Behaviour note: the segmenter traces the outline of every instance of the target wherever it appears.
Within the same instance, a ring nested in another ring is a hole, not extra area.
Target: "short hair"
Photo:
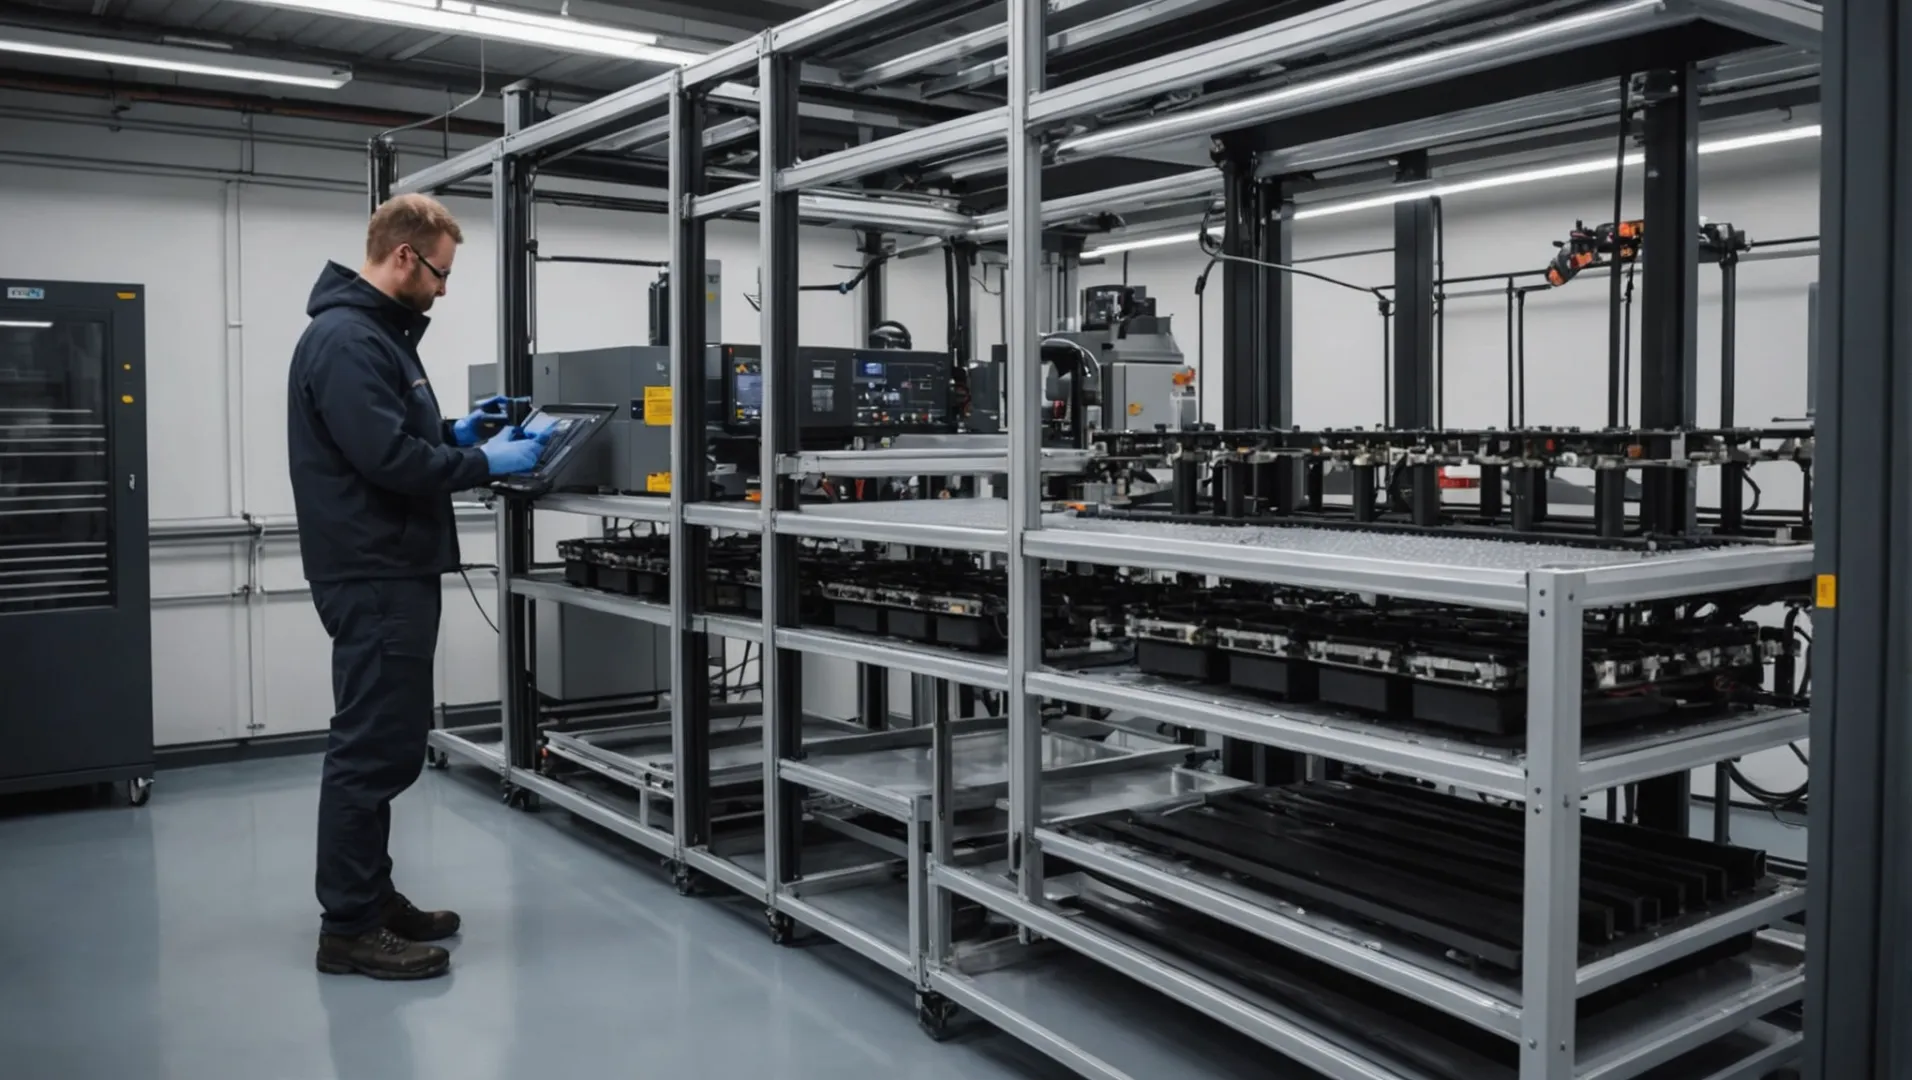
[[[450,211],[436,199],[420,194],[407,194],[394,197],[380,206],[372,216],[367,230],[366,253],[369,262],[382,262],[401,246],[410,244],[416,252],[426,250],[442,236],[449,236],[456,245],[464,242],[462,230]]]

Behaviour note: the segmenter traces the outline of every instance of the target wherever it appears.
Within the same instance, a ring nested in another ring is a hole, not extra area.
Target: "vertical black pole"
[[[391,188],[397,177],[397,154],[395,144],[389,137],[380,136],[368,141],[368,177],[369,213],[374,212],[391,197]]]
[[[1736,334],[1737,312],[1737,265],[1739,254],[1730,241],[1721,255],[1722,307],[1721,346],[1721,406],[1720,427],[1730,429],[1736,424]],[[1744,510],[1747,465],[1734,461],[1721,468],[1720,485],[1721,531],[1729,534],[1743,531],[1745,524]]]
[[[1817,595],[1812,711],[1809,938],[1804,1075],[1807,1080],[1912,1076],[1912,862],[1912,808],[1906,793],[1912,770],[1912,668],[1903,661],[1912,635],[1912,603],[1907,599],[1908,477],[1912,476],[1912,389],[1904,359],[1912,345],[1912,309],[1902,299],[1912,284],[1912,194],[1904,164],[1912,147],[1912,16],[1898,0],[1848,0],[1825,6],[1821,209],[1822,235],[1815,499]]]
[[[1398,428],[1421,429],[1432,427],[1434,393],[1434,283],[1436,254],[1434,209],[1429,199],[1411,199],[1395,204],[1395,260],[1393,382],[1392,424]],[[1405,184],[1428,180],[1428,159],[1424,151],[1403,155],[1397,166],[1397,181]]]
[[[880,232],[860,233],[859,251],[863,257],[866,274],[859,294],[862,307],[865,344],[878,325],[887,318],[887,266],[883,263],[884,241]],[[888,669],[859,662],[856,667],[858,719],[863,725],[872,730],[887,729],[890,711]]]
[[[1292,295],[1290,274],[1230,261],[1222,266],[1225,295],[1223,310],[1224,352],[1222,376],[1223,426],[1233,431],[1288,425],[1291,406]],[[1283,264],[1290,262],[1290,234],[1279,219],[1283,209],[1283,187],[1279,180],[1257,181],[1253,158],[1240,155],[1223,157],[1225,216],[1224,251],[1246,259]],[[1280,784],[1305,778],[1304,756],[1226,737],[1222,743],[1222,768],[1228,776],[1253,782]],[[1240,509],[1250,466],[1232,463],[1221,474],[1218,494],[1223,500],[1223,510]],[[1260,467],[1286,470],[1293,485],[1292,465],[1283,464]]]
[[[493,165],[493,209],[498,258],[500,389],[510,397],[528,397],[532,392],[531,315],[534,265],[531,252],[531,209],[534,179],[528,163],[507,155]],[[498,606],[503,717],[508,765],[519,769],[535,769],[538,749],[538,703],[533,664],[535,627],[530,600],[501,590]],[[497,542],[502,583],[530,572],[533,555],[532,513],[517,500],[502,500],[500,505]],[[507,134],[530,125],[532,100],[528,87],[514,86],[502,95]]]
[[[687,525],[674,532],[671,545],[672,605],[687,618],[675,620],[670,632],[679,636],[673,651],[674,738],[677,742],[676,811],[679,823],[678,840],[688,849],[710,844],[711,799],[709,786],[711,718],[709,686],[712,639],[691,629],[691,616],[700,604],[707,575],[708,536],[692,536]],[[682,506],[709,499],[709,473],[705,467],[708,435],[706,342],[711,338],[704,289],[697,288],[707,256],[706,221],[686,214],[676,225],[678,249],[673,252],[674,283],[668,291],[667,323],[677,329],[674,352],[673,493]],[[689,94],[676,106],[669,150],[680,196],[694,198],[707,192],[703,154],[706,108],[702,95]]]
[[[1668,431],[1694,425],[1696,401],[1699,214],[1697,153],[1698,119],[1694,69],[1690,66],[1647,73],[1644,118],[1645,185],[1644,294],[1642,305],[1641,426]],[[1648,470],[1643,478],[1642,517],[1649,530],[1678,535],[1693,531],[1692,470]]]
[[[1392,425],[1402,429],[1429,429],[1435,425],[1435,323],[1434,300],[1437,255],[1436,210],[1431,199],[1410,199],[1395,205],[1394,246],[1395,263],[1394,324],[1392,364]],[[1434,466],[1407,468],[1390,480],[1417,526],[1438,525],[1441,497]],[[1404,155],[1397,161],[1396,182],[1422,183],[1429,178],[1428,156],[1424,151]]]
[[[1619,250],[1622,225],[1625,178],[1625,168],[1615,168],[1612,221],[1616,236],[1615,251],[1611,259],[1609,309],[1608,428],[1618,427],[1622,423],[1624,386],[1622,353],[1624,339],[1631,329],[1622,322],[1623,262]],[[1623,161],[1628,147],[1632,74],[1620,76],[1620,103],[1617,156]]]
[[[1222,427],[1227,430],[1249,430],[1262,423],[1265,369],[1259,349],[1263,330],[1261,309],[1264,301],[1259,270],[1251,264],[1231,260],[1222,264],[1223,297]],[[1260,199],[1251,158],[1231,157],[1224,159],[1224,252],[1238,259],[1260,259]]]
[[[1698,98],[1695,69],[1689,64],[1679,69],[1654,71],[1646,74],[1643,131],[1645,166],[1644,296],[1642,306],[1641,425],[1650,429],[1671,430],[1695,426],[1699,236],[1698,171]],[[1693,531],[1695,506],[1693,470],[1649,469],[1642,471],[1642,523],[1647,530],[1682,536]],[[1691,794],[1689,772],[1642,782],[1637,805],[1641,825],[1683,835],[1690,832]]]
[[[1254,426],[1264,430],[1271,428],[1285,429],[1292,425],[1292,379],[1293,275],[1265,268],[1257,272],[1256,367]],[[1287,227],[1288,205],[1283,181],[1278,178],[1258,181],[1253,187],[1256,209],[1256,258],[1265,263],[1291,266],[1293,231]],[[1296,461],[1285,457],[1277,462],[1255,466],[1255,490],[1269,506],[1292,508],[1298,483]]]

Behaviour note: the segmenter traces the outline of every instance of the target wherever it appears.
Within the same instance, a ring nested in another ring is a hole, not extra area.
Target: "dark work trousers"
[[[316,583],[311,590],[322,622],[333,643],[333,685],[335,708],[323,769],[319,804],[316,891],[324,912],[322,930],[329,934],[358,935],[379,926],[382,907],[393,891],[388,850],[391,802],[419,778],[425,759],[434,703],[433,666],[443,599],[439,577]]]

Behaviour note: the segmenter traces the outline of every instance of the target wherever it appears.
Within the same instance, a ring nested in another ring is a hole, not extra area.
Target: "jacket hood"
[[[328,310],[343,307],[357,308],[365,311],[401,332],[407,332],[414,345],[431,322],[429,317],[387,295],[361,278],[358,273],[335,262],[327,262],[308,298],[307,315],[314,318]]]

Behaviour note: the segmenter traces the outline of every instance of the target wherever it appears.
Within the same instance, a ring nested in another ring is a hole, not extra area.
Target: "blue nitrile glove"
[[[479,447],[486,457],[490,474],[496,476],[527,472],[535,467],[544,448],[546,439],[543,433],[538,437],[526,438],[518,427],[508,427],[484,443]]]
[[[482,431],[482,425],[487,421],[502,423],[507,419],[508,406],[515,400],[520,402],[530,400],[525,398],[514,399],[501,395],[496,395],[478,402],[475,410],[452,425],[453,440],[458,447],[471,447],[478,444]]]

